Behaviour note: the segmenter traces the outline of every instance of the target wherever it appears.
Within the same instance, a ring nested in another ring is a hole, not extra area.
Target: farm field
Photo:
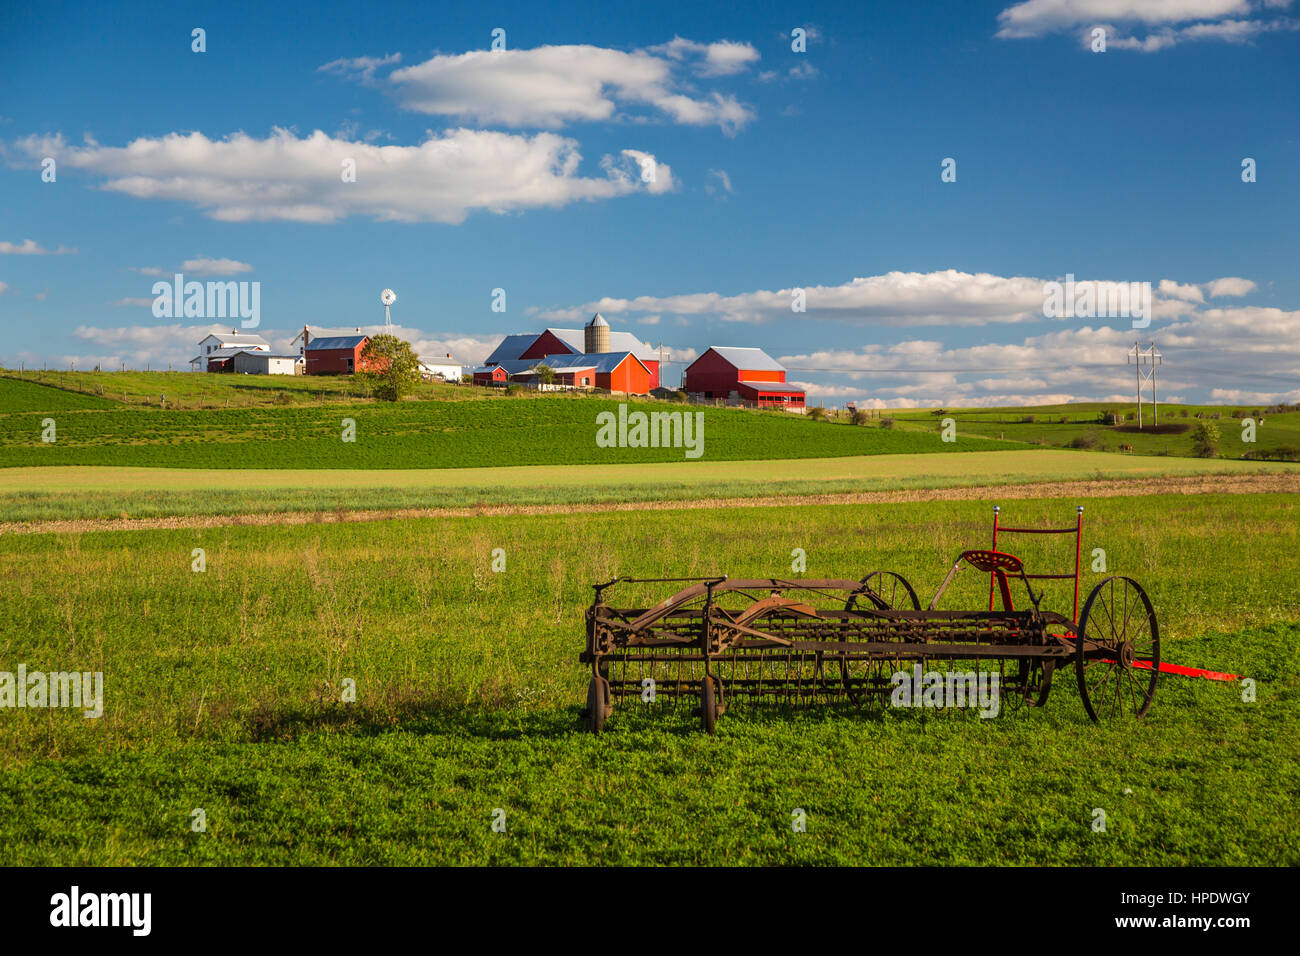
[[[168,408],[205,409],[334,404],[359,401],[362,393],[350,377],[336,376],[199,374],[186,371],[89,371],[0,369],[0,410],[56,410],[47,403],[58,400],[51,393],[61,393],[66,396],[57,408],[150,407],[159,409],[165,397]],[[416,386],[415,397],[422,399],[468,400],[485,396],[485,390],[466,386],[423,382]]]
[[[621,575],[785,574],[793,547],[806,548],[809,576],[859,576],[879,566],[904,573],[928,599],[957,551],[988,542],[988,501],[569,515],[472,517],[334,525],[0,536],[0,611],[7,623],[0,668],[103,670],[107,705],[98,721],[61,711],[6,710],[0,723],[0,833],[12,864],[854,863],[858,864],[1297,865],[1300,616],[1300,502],[1290,493],[1017,501],[1003,513],[1020,524],[1061,525],[1086,505],[1085,550],[1105,548],[1110,573],[1130,574],[1147,587],[1161,620],[1165,660],[1246,674],[1258,681],[1258,701],[1244,704],[1239,686],[1163,676],[1152,711],[1141,727],[1093,726],[1070,679],[1057,680],[1047,707],[981,720],[971,712],[858,714],[850,706],[802,713],[732,708],[707,739],[687,711],[622,706],[599,738],[583,733],[578,715],[587,676],[577,661],[590,583]],[[1019,551],[1032,568],[1068,563],[1073,548],[1029,539]],[[956,608],[987,600],[987,581],[964,576],[944,604]],[[807,811],[807,833],[791,833],[792,809]],[[1108,811],[1107,833],[1089,827],[1097,807]],[[492,548],[505,549],[506,571],[490,570]],[[345,679],[356,681],[356,703],[339,702]],[[193,548],[206,550],[206,572],[191,571]],[[205,810],[207,832],[190,830],[193,809]],[[507,833],[492,832],[494,809],[506,811]]]
[[[0,376],[0,466],[94,464],[190,468],[433,468],[520,464],[560,464],[576,460],[680,461],[682,449],[599,448],[595,444],[595,415],[618,407],[618,400],[565,394],[507,396],[498,390],[425,383],[411,400],[395,405],[359,399],[349,377],[247,376],[128,372],[124,373],[76,373],[79,391]],[[946,452],[1036,446],[1180,457],[1193,456],[1193,426],[1204,420],[1220,428],[1219,457],[1300,460],[1300,410],[1162,405],[1161,429],[1136,430],[1134,405],[1107,403],[1002,409],[906,410],[873,412],[864,425],[852,425],[841,411],[823,422],[786,414],[631,400],[634,411],[703,411],[706,417],[706,458],[732,460],[900,453]],[[43,420],[57,412],[58,442],[41,442]],[[956,442],[939,442],[938,429],[943,416],[956,421]],[[341,441],[344,418],[356,421],[356,442]],[[1241,418],[1264,420],[1248,443]],[[1101,420],[1110,414],[1127,416],[1127,423],[1108,427]]]
[[[620,402],[612,399],[543,397],[476,401],[445,401],[193,411],[135,409],[62,411],[56,415],[57,441],[42,441],[45,415],[38,412],[0,415],[0,467],[40,465],[103,465],[184,468],[438,469],[494,465],[686,461],[684,438],[674,447],[599,447],[596,442],[600,412],[618,413]],[[951,443],[941,441],[939,434],[834,425],[788,414],[694,407],[689,411],[704,418],[702,457],[711,460],[825,457],[931,452],[947,453],[1020,447],[1017,443],[974,437]],[[649,402],[632,404],[637,409],[685,413],[688,406]],[[355,441],[342,440],[348,420],[355,424]]]
[[[858,493],[1070,481],[1129,480],[1193,476],[1300,475],[1300,464],[1114,455],[1054,449],[1023,449],[958,455],[908,454],[764,461],[712,461],[410,470],[169,469],[74,466],[0,469],[0,522],[217,515],[259,515],[283,512],[504,506],[551,506]]]
[[[1225,458],[1236,458],[1278,451],[1291,460],[1300,459],[1300,410],[1273,411],[1257,406],[1220,406],[1160,405],[1158,432],[1152,428],[1152,409],[1148,405],[1144,411],[1144,430],[1138,431],[1136,424],[1136,404],[1081,403],[1068,405],[994,409],[952,409],[942,413],[956,422],[958,433],[1060,447],[1074,445],[1102,451],[1118,451],[1126,444],[1135,454],[1193,456],[1193,429],[1202,421],[1213,423],[1220,431],[1219,452]],[[902,410],[879,413],[894,417],[897,427],[906,430],[934,430],[937,412],[921,410]],[[1246,418],[1265,422],[1255,428],[1255,442],[1245,442],[1242,420]],[[1128,420],[1120,426],[1102,425],[1101,418],[1108,414],[1126,415]]]

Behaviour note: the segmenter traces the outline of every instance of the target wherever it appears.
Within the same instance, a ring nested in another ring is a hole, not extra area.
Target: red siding
[[[633,394],[648,394],[651,387],[651,372],[634,356],[629,355],[613,372],[596,374],[596,386],[618,392],[625,392]]]
[[[506,382],[508,377],[506,372],[502,367],[497,367],[489,372],[476,372],[473,376],[474,385],[486,385],[495,382],[502,383]]]
[[[660,373],[659,362],[656,360],[641,360],[650,374],[650,383],[647,392],[652,389],[660,387]]]
[[[542,333],[518,358],[525,359],[539,359],[549,355],[564,355],[575,354],[573,349],[548,330]]]
[[[737,391],[738,381],[762,381],[785,382],[785,371],[771,371],[738,369],[714,350],[710,348],[687,368],[685,387],[686,392],[698,392],[714,398],[727,398],[732,391]]]
[[[305,354],[305,371],[307,375],[320,374],[351,374],[361,366],[361,353],[366,343],[364,342],[351,349],[308,349]]]
[[[744,400],[755,402],[762,407],[802,407],[805,403],[805,395],[804,391],[792,392],[782,392],[766,391],[762,385],[755,385],[740,383],[737,389]]]

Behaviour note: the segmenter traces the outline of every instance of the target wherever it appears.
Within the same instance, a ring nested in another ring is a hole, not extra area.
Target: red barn
[[[529,367],[538,360],[569,356],[620,355],[629,351],[650,374],[649,390],[660,386],[658,354],[630,333],[612,331],[604,317],[597,313],[583,329],[546,328],[542,332],[507,335],[475,374],[488,370],[500,362],[512,376]],[[484,383],[491,383],[484,377]]]
[[[741,400],[765,407],[802,409],[806,403],[803,389],[786,383],[786,369],[760,349],[754,348],[711,347],[685,370],[685,391],[713,399]]]
[[[615,353],[581,354],[566,356],[549,356],[541,363],[553,369],[556,383],[579,388],[592,386],[617,393],[648,394],[657,378],[657,370],[651,370],[646,363],[630,352]]]
[[[493,385],[506,385],[509,376],[506,369],[499,363],[475,369],[472,374],[473,384],[482,386]]]
[[[305,373],[309,375],[351,374],[361,369],[362,365],[361,354],[369,339],[367,334],[350,335],[318,338],[310,341],[305,350]]]

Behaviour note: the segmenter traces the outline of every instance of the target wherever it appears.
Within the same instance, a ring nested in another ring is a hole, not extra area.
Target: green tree
[[[370,389],[377,398],[387,401],[397,401],[414,390],[420,379],[419,362],[409,343],[392,335],[383,334],[372,337],[361,352],[360,369],[354,379],[360,384]]]
[[[544,364],[536,365],[533,371],[538,383],[545,385],[553,384],[555,378],[555,371],[550,367]]]
[[[1209,458],[1218,456],[1220,436],[1218,425],[1213,422],[1203,421],[1197,425],[1193,432],[1192,439],[1194,452],[1198,457]]]

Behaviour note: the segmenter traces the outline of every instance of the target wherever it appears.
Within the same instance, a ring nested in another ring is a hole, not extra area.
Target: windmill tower
[[[396,294],[390,289],[385,288],[381,294],[381,302],[384,306],[385,312],[385,334],[392,335],[392,329],[390,307],[396,300]]]

